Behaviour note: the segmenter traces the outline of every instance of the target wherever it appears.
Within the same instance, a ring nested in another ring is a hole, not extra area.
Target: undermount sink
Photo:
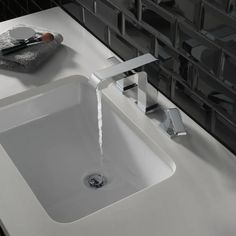
[[[33,89],[0,102],[0,143],[3,147],[41,204],[52,219],[59,222],[71,222],[79,219],[153,185],[157,184],[171,176],[174,172],[174,168],[167,164],[153,147],[149,146],[132,121],[121,115],[122,112],[117,109],[103,95],[103,145],[104,153],[103,168],[106,180],[101,188],[93,188],[87,183],[87,176],[101,172],[100,151],[98,141],[97,112],[97,103],[95,90],[84,77],[74,76]]]

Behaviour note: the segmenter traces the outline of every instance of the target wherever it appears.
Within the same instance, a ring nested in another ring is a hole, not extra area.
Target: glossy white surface
[[[152,116],[148,117],[142,114],[132,102],[124,96],[114,92],[115,87],[111,86],[103,93],[124,116],[132,120],[139,129],[149,144],[158,149],[159,155],[167,161],[170,156],[176,165],[176,171],[172,177],[160,183],[101,210],[93,214],[72,223],[57,223],[49,217],[2,147],[0,147],[0,217],[11,236],[63,236],[67,235],[74,236],[151,236],[155,235],[168,236],[235,236],[236,232],[235,222],[236,216],[236,165],[235,156],[209,135],[188,117],[182,113],[183,120],[189,134],[185,139],[171,140],[157,128],[160,123]],[[106,58],[114,55],[85,30],[59,9],[55,8],[50,10],[9,21],[0,24],[0,32],[20,23],[31,24],[50,28],[62,33],[65,38],[64,43],[66,47],[61,49],[48,63],[36,73],[29,75],[0,71],[0,98],[15,94],[36,86],[74,74],[80,74],[86,76],[106,66]],[[175,107],[159,93],[159,102],[168,107]],[[14,100],[10,97],[1,101],[2,104]],[[171,167],[171,159],[168,163]]]
[[[120,111],[114,109],[112,104],[102,98],[103,130],[103,145],[104,155],[102,163],[98,143],[97,108],[96,92],[85,77],[74,76],[50,84],[31,91],[30,95],[26,92],[20,95],[25,98],[18,100],[16,95],[16,102],[7,104],[0,108],[0,143],[27,182],[47,213],[56,221],[65,223],[77,220],[141,190],[156,184],[171,176],[174,171],[158,156],[158,152],[151,149],[139,135],[128,124],[133,121],[121,119]],[[108,182],[100,189],[89,188],[84,182],[88,174],[99,173],[104,174]]]

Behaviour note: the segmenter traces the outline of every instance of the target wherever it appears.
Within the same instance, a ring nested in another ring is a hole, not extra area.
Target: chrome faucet
[[[155,61],[158,60],[149,53],[143,55],[129,60],[124,62],[119,61],[117,58],[113,57],[108,59],[111,65],[110,67],[100,70],[92,74],[90,80],[93,86],[100,90],[105,89],[110,83],[116,82],[116,85],[122,93],[131,88],[137,86],[137,105],[142,112],[147,113],[154,111],[158,107],[157,98],[157,91],[152,85],[148,83],[147,77],[147,73],[143,71],[139,72],[132,71],[135,69]],[[166,118],[164,122],[161,124],[161,128],[171,137],[186,135],[186,133],[181,117],[180,113],[177,108],[173,108],[169,109],[165,109]],[[137,80],[137,84],[133,81]]]
[[[176,108],[167,108],[169,109],[165,109],[165,119],[160,125],[160,126],[165,132],[167,134],[172,138],[176,138],[175,137],[187,135],[187,133],[184,126],[179,110]]]
[[[91,80],[94,85],[100,89],[106,88],[109,84],[115,81],[122,79],[121,75],[139,67],[143,66],[152,62],[156,61],[157,59],[150,54],[148,53],[141,56],[123,62],[119,62],[119,60],[113,57],[108,59],[113,65],[107,68],[100,70],[96,72],[91,75]]]
[[[142,66],[158,60],[150,54],[145,54],[143,55],[124,62],[121,62],[117,59],[113,57],[108,59],[111,64],[114,64],[109,67],[96,72],[91,75],[91,81],[94,86],[99,89],[103,89],[113,82],[116,82],[116,86],[123,92],[130,88],[137,86],[134,82],[135,78],[137,78],[138,92],[137,106],[145,113],[149,112],[149,111],[154,109],[157,105],[157,93],[155,89],[150,89],[151,86],[148,83],[147,78],[147,74],[144,72],[135,72],[132,70]],[[156,92],[156,97],[155,95]]]

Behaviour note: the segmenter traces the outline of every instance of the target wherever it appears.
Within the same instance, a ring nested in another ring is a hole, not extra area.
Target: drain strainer
[[[88,175],[85,179],[85,184],[90,187],[93,188],[97,189],[103,187],[106,183],[107,181],[105,176],[101,174],[97,173],[92,174]]]

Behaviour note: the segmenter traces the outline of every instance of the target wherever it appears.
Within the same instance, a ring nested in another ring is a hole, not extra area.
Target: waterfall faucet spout
[[[123,78],[120,75],[124,73],[145,65],[155,61],[158,60],[150,54],[148,53],[143,55],[118,64],[112,66],[101,70],[96,72],[91,75],[91,82],[96,88],[101,89],[105,88],[110,84]]]

